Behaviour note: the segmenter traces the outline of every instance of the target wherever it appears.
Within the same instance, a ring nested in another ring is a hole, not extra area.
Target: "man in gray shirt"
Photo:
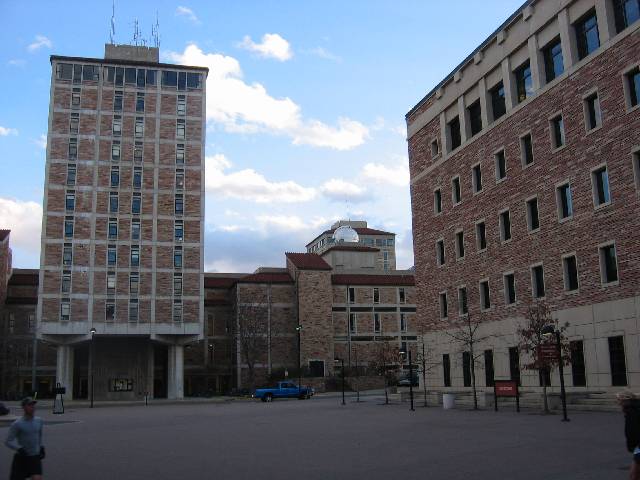
[[[45,455],[44,447],[42,444],[42,438],[43,422],[41,417],[34,417],[36,401],[31,397],[27,397],[20,401],[25,415],[13,422],[9,430],[5,445],[11,449],[16,450],[12,464],[11,473],[11,480],[31,478],[33,480],[42,480],[42,466],[41,461]]]

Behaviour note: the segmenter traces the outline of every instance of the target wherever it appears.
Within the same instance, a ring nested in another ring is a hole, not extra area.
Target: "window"
[[[533,163],[534,159],[531,134],[526,134],[520,138],[520,142],[521,156],[523,166],[527,166]]]
[[[519,358],[519,354],[518,347],[509,347],[509,362],[510,378],[512,381],[516,381],[519,386],[520,384],[520,373]]]
[[[133,193],[132,200],[131,209],[131,213],[134,214],[140,214],[141,212],[141,194],[139,193]]]
[[[472,187],[474,193],[478,193],[482,191],[482,175],[480,163],[472,168]]]
[[[135,137],[140,138],[144,136],[144,118],[142,117],[136,117],[135,122]]]
[[[446,319],[448,316],[447,292],[441,292],[439,295],[440,319]]]
[[[529,60],[528,60],[514,71],[516,87],[517,99],[517,103],[521,103],[533,95],[533,90],[532,77]]]
[[[140,263],[140,247],[138,246],[131,246],[130,249],[130,266],[133,267],[138,267]]]
[[[136,273],[132,273],[131,275],[130,273],[129,284],[129,290],[130,294],[138,294],[139,290],[139,275]]]
[[[69,160],[73,160],[77,159],[78,155],[77,139],[75,138],[71,138],[69,139],[68,148],[68,156]]]
[[[355,288],[353,287],[349,287],[348,290],[348,303],[352,304],[355,303]]]
[[[456,242],[456,250],[457,258],[461,259],[464,258],[465,253],[464,240],[464,232],[462,231],[458,231],[460,232],[456,232],[455,236]]]
[[[107,293],[112,294],[115,292],[116,284],[116,276],[115,272],[108,272],[107,275]]]
[[[173,307],[173,321],[176,322],[182,322],[183,318],[183,311],[182,304],[181,300],[174,300]]]
[[[400,313],[400,328],[401,332],[406,332],[407,330],[407,321],[406,314],[404,313]]]
[[[537,231],[540,227],[539,218],[538,202],[537,198],[533,198],[526,201],[527,217],[527,223],[528,231],[531,232]]]
[[[135,85],[136,83],[136,69],[134,68],[125,68],[125,84],[131,84]]]
[[[113,187],[118,187],[119,185],[119,167],[111,167],[110,182],[110,186]]]
[[[601,126],[601,114],[599,98],[597,93],[593,93],[584,100],[584,106],[585,122],[586,130],[589,131]]]
[[[132,179],[133,183],[133,188],[135,189],[139,189],[141,188],[142,180],[142,168],[140,167],[134,167],[133,175]]]
[[[609,337],[608,340],[612,386],[627,386],[626,363],[624,345],[624,340],[623,336],[617,336],[613,337]]]
[[[187,73],[187,87],[190,89],[200,89],[202,86],[202,75],[199,73],[189,73],[191,72]]]
[[[173,279],[173,292],[174,296],[181,296],[183,291],[183,285],[182,274],[178,273],[175,273]]]
[[[493,121],[496,121],[506,113],[506,108],[505,93],[504,89],[503,82],[500,82],[489,91],[491,100],[491,104],[493,113]]]
[[[545,297],[545,289],[544,274],[544,270],[542,265],[537,265],[532,267],[531,266],[532,289],[532,293],[534,298],[541,298]]]
[[[450,151],[453,151],[461,145],[461,135],[460,124],[458,116],[457,116],[448,123],[448,127],[450,142]]]
[[[82,65],[73,65],[73,82],[74,84],[81,83],[82,67]]]
[[[76,166],[75,164],[68,164],[67,168],[67,172],[66,185],[70,186],[74,186],[76,182],[76,175],[77,171]]]
[[[176,220],[174,224],[174,237],[175,241],[180,242],[184,241],[184,230],[183,221],[179,220]]]
[[[131,222],[131,239],[134,240],[140,240],[141,236],[141,227],[140,220],[134,219]]]
[[[640,19],[640,0],[613,0],[616,29],[617,33],[619,33],[633,23]]]
[[[485,350],[484,353],[485,375],[485,383],[487,387],[494,386],[494,369],[493,350]]]
[[[615,245],[612,243],[600,247],[599,252],[601,279],[602,283],[605,284],[614,283],[618,281],[618,275],[617,258]]]
[[[130,299],[129,302],[129,322],[136,322],[138,321],[139,313],[139,304],[138,299]]]
[[[115,77],[114,84],[117,86],[123,86],[124,80],[124,68],[120,67],[116,67],[115,70]]]
[[[137,69],[137,83],[136,83],[138,87],[143,88],[145,87],[146,80],[145,69]]]
[[[586,386],[586,377],[584,355],[583,340],[579,340],[577,341],[570,341],[569,346],[571,361],[571,365],[573,386]]]
[[[562,74],[564,70],[562,50],[561,42],[558,37],[543,49],[543,55],[544,61],[546,82],[549,83]]]
[[[558,216],[560,220],[571,218],[573,215],[572,196],[569,182],[561,185],[556,188],[556,197],[558,209]]]
[[[109,219],[108,226],[108,238],[111,239],[117,239],[118,226],[117,221],[118,220],[113,219]]]
[[[183,116],[186,115],[186,96],[184,95],[178,95],[177,100],[177,115]]]
[[[113,303],[106,303],[105,308],[105,322],[113,322],[115,319],[115,304]]]
[[[357,314],[353,313],[349,313],[349,332],[354,335],[357,331]]]
[[[116,213],[118,212],[119,202],[118,193],[116,192],[110,192],[109,197],[109,212],[112,213]]]
[[[611,202],[610,193],[608,174],[606,165],[593,171],[591,175],[592,176],[593,194],[594,207],[598,207],[606,205]]]
[[[438,214],[442,212],[442,198],[441,191],[442,190],[438,189],[434,191],[434,214]]]
[[[162,87],[176,87],[177,85],[177,72],[173,71],[169,71],[163,70],[162,73],[161,79],[161,83]]]
[[[187,77],[186,72],[178,72],[178,90],[186,90],[186,79]]]
[[[176,164],[184,164],[185,162],[185,149],[184,144],[177,144],[176,149]]]
[[[176,138],[179,139],[185,139],[185,120],[183,119],[177,119],[176,122]]]
[[[431,153],[432,157],[436,157],[439,153],[439,146],[437,138],[431,141]]]
[[[635,107],[639,104],[640,94],[640,68],[636,67],[624,75],[625,81],[625,86],[628,93],[628,104],[629,108]]]
[[[577,260],[575,255],[569,255],[562,258],[563,267],[564,287],[566,291],[573,291],[578,290],[579,286],[578,279]]]
[[[56,65],[56,78],[60,80],[71,80],[72,78],[73,65],[71,64],[60,63]]]
[[[184,198],[182,194],[176,194],[175,197],[175,214],[178,215],[182,215],[184,212]]]
[[[634,174],[635,186],[637,190],[640,190],[640,151],[638,151],[633,153],[632,158],[632,166]]]
[[[63,321],[69,321],[70,317],[70,300],[68,299],[62,299],[61,301],[60,316],[60,320]]]
[[[112,135],[115,136],[121,136],[122,132],[122,120],[120,116],[118,116],[114,115],[112,125]]]
[[[406,303],[406,293],[405,288],[401,287],[398,290],[399,299],[399,303],[403,304]]]
[[[516,300],[515,279],[514,273],[505,273],[503,276],[504,290],[505,304],[510,305],[515,304]]]
[[[488,279],[480,282],[479,286],[480,296],[480,304],[481,310],[486,310],[491,308],[490,293],[489,284]]]
[[[480,101],[478,100],[467,108],[469,119],[470,124],[471,136],[474,136],[482,130],[482,118]]]
[[[99,81],[99,67],[96,65],[84,65],[82,68],[82,77],[83,81]]]
[[[374,333],[380,333],[381,331],[381,324],[380,317],[379,313],[375,313],[373,314],[374,320]]]
[[[565,132],[563,119],[562,115],[558,115],[560,116],[555,117],[550,121],[550,125],[552,140],[552,145],[555,150],[565,145]]]
[[[461,187],[460,178],[456,177],[452,179],[452,200],[454,205],[460,204],[462,200],[461,193]]]
[[[511,240],[511,230],[510,213],[508,210],[500,213],[499,219],[500,227],[501,241],[505,242]]]
[[[123,109],[123,95],[121,91],[115,91],[114,95],[113,110],[116,111],[122,111]]]
[[[75,193],[73,192],[67,192],[65,196],[65,209],[68,211],[74,211],[75,207]]]
[[[112,160],[115,161],[119,161],[121,157],[121,146],[119,141],[114,140],[112,143],[111,154]]]
[[[463,351],[462,354],[463,379],[463,384],[466,388],[471,386],[471,356],[469,351]]]
[[[177,268],[182,268],[183,264],[183,256],[182,247],[175,247],[174,250],[174,267]]]
[[[61,285],[61,292],[64,293],[70,293],[71,289],[71,272],[69,271],[63,271]]]
[[[137,93],[136,98],[136,112],[144,112],[145,108],[145,94],[143,93]]]
[[[379,288],[373,288],[373,302],[376,303],[380,303],[380,295]]]
[[[444,265],[445,261],[446,261],[444,240],[442,239],[441,239],[436,242],[436,256],[437,264],[440,265]]]
[[[449,387],[451,386],[450,363],[450,358],[449,354],[443,354],[442,358],[443,372],[443,382],[445,387]]]
[[[459,287],[458,290],[458,307],[459,313],[460,315],[464,315],[468,314],[468,310],[467,291],[466,287]]]
[[[81,105],[81,93],[79,88],[74,88],[72,93],[71,102],[71,107],[74,109],[79,109]]]
[[[107,265],[110,266],[116,266],[117,262],[117,249],[115,245],[109,245],[107,249]]]
[[[72,245],[68,243],[65,243],[63,247],[63,257],[62,261],[63,265],[68,266],[72,265],[72,261],[73,253]]]
[[[487,248],[486,227],[484,220],[476,223],[476,246],[478,251],[483,251]]]
[[[177,170],[176,173],[176,177],[175,181],[177,190],[182,190],[184,189],[185,179],[185,174],[183,170]]]
[[[143,160],[143,147],[142,142],[136,142],[134,149],[133,157],[135,162],[142,162]]]
[[[64,234],[65,238],[69,238],[73,237],[74,229],[74,221],[73,217],[65,217],[64,224]]]
[[[597,19],[595,10],[591,10],[574,24],[579,60],[583,59],[597,49],[600,46],[598,30]]]
[[[77,113],[71,113],[70,120],[70,126],[69,130],[70,134],[78,134],[79,132],[79,114]]]

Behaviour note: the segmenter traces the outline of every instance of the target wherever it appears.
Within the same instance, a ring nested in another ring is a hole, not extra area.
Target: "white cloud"
[[[0,126],[0,136],[18,135],[18,133],[17,129],[12,128],[8,128]]]
[[[52,41],[45,36],[41,35],[36,35],[35,39],[27,48],[29,52],[34,52],[44,47],[48,48],[52,48]]]
[[[407,137],[407,133],[406,124],[400,124],[393,127],[391,127],[391,131],[406,139]]]
[[[362,175],[365,179],[373,181],[375,183],[391,185],[399,187],[403,187],[409,185],[409,177],[408,160],[401,160],[394,165],[389,166],[379,163],[367,163],[363,168]]]
[[[23,59],[11,59],[6,63],[11,66],[23,67],[26,63],[27,62]]]
[[[26,251],[37,254],[40,249],[40,245],[42,214],[42,209],[40,204],[32,201],[22,201],[15,199],[0,197],[0,228],[11,230],[11,243],[14,248],[17,247]]]
[[[45,134],[41,134],[38,138],[39,139],[34,140],[34,142],[36,145],[42,149],[46,149],[47,145],[47,137]]]
[[[338,178],[334,178],[329,180],[322,185],[320,189],[324,196],[332,200],[339,201],[362,201],[366,199],[368,195],[366,189],[355,184]]]
[[[280,98],[273,98],[260,83],[249,84],[244,81],[239,62],[232,57],[214,53],[205,53],[196,44],[190,44],[182,53],[170,52],[166,55],[169,60],[182,64],[206,66],[210,69],[207,79],[207,120],[222,124],[228,132],[249,133],[266,132],[290,137],[294,144],[330,148],[338,150],[350,150],[364,143],[368,136],[368,128],[359,122],[346,118],[339,118],[337,127],[331,126],[317,120],[303,118],[300,107],[288,97]]]
[[[262,43],[255,43],[248,34],[244,39],[236,45],[239,47],[256,53],[263,58],[273,58],[280,61],[287,61],[293,57],[293,52],[288,41],[278,34],[266,33],[262,38]]]
[[[200,21],[193,11],[193,10],[187,7],[183,6],[178,6],[175,13],[176,16],[182,16],[186,18],[195,24],[200,24]]]
[[[341,62],[342,58],[334,54],[328,50],[322,47],[317,47],[310,50],[303,52],[309,54],[314,55],[323,59],[332,61],[337,62]]]
[[[263,233],[268,234],[275,232],[281,232],[285,233],[293,231],[298,232],[310,231],[312,232],[325,225],[330,221],[323,217],[316,217],[306,221],[295,215],[258,215],[255,219],[259,228]]]
[[[304,187],[292,181],[276,182],[271,182],[259,173],[252,169],[246,169],[226,174],[225,170],[231,168],[232,164],[223,154],[218,154],[206,157],[206,187],[207,191],[217,195],[253,201],[259,203],[272,203],[276,202],[287,203],[294,203],[310,201],[317,195],[315,189]]]

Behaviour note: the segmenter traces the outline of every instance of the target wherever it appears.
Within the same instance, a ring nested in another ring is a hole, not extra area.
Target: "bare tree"
[[[398,367],[398,349],[392,345],[390,341],[381,341],[375,350],[373,362],[373,366],[379,375],[383,376],[385,396],[385,405],[389,404],[388,389],[389,384],[397,377],[394,372]]]
[[[242,360],[247,366],[250,386],[251,390],[255,390],[255,366],[264,355],[267,348],[267,342],[268,330],[267,325],[268,307],[266,297],[258,299],[260,301],[249,303],[239,303],[236,307],[236,322],[235,335],[240,354]]]
[[[546,326],[551,325],[557,330],[561,332],[565,331],[569,324],[559,325],[558,321],[552,318],[551,312],[545,303],[540,302],[528,306],[526,319],[524,325],[518,328],[517,335],[519,340],[518,345],[519,351],[524,352],[529,355],[530,361],[523,365],[526,370],[534,370],[538,372],[543,384],[543,392],[544,412],[549,413],[546,376],[545,372],[550,372],[552,368],[558,365],[561,360],[564,366],[569,363],[570,358],[569,345],[565,342],[561,343],[561,357],[544,355],[543,350],[544,346],[555,346],[555,338],[549,338],[543,335],[543,330]]]
[[[421,346],[417,353],[416,361],[419,365],[420,373],[422,374],[423,384],[424,403],[424,407],[428,407],[427,398],[427,385],[426,383],[427,373],[438,367],[440,363],[435,362],[433,358],[433,352],[426,343],[425,338],[425,332],[423,329],[420,334],[421,338]]]

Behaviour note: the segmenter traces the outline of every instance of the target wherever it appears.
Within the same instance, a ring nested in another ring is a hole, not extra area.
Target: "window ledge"
[[[525,169],[530,167],[534,165],[535,163],[535,161],[533,161],[529,163],[524,163],[524,160],[522,163],[522,168]]]
[[[567,147],[566,141],[565,144],[562,145],[557,147],[552,148],[551,153],[554,154],[561,151]]]
[[[573,215],[570,215],[570,216],[562,218],[558,218],[560,219],[558,221],[560,224],[568,222],[572,220],[573,220]]]
[[[540,227],[537,228],[532,230],[528,230],[528,234],[532,234],[539,233],[540,231]]]
[[[626,112],[627,114],[630,113],[637,111],[639,108],[640,110],[640,101],[638,104],[632,107],[628,107],[627,105]]]
[[[571,290],[569,290],[565,289],[564,291],[565,295],[577,295],[580,293],[580,289],[578,287],[577,289]]]
[[[507,177],[506,175],[505,177],[501,178],[496,178],[496,185],[497,185],[505,181],[506,181]]]
[[[619,286],[619,280],[615,280],[617,281],[608,282],[604,283],[606,282],[601,283],[601,287],[605,287],[604,288],[608,287],[612,287]]]
[[[596,205],[598,206],[594,206],[594,211],[599,211],[605,209],[613,204],[612,203],[611,201]]]
[[[458,206],[462,204],[462,201],[458,201],[460,202],[455,202],[453,203],[453,207],[454,207]]]
[[[585,133],[586,136],[590,135],[595,132],[601,129],[602,129],[602,123],[591,129],[586,130]]]
[[[491,307],[485,308],[481,307],[480,310],[482,312],[488,312],[492,310],[493,308],[493,306],[489,306]]]
[[[512,242],[512,238],[505,240],[501,240],[501,244],[505,245],[510,243]]]
[[[486,248],[477,251],[478,254],[482,254],[487,252],[487,248],[485,247]]]
[[[510,303],[505,303],[505,307],[510,308],[516,307],[517,305],[517,300],[516,302]]]

